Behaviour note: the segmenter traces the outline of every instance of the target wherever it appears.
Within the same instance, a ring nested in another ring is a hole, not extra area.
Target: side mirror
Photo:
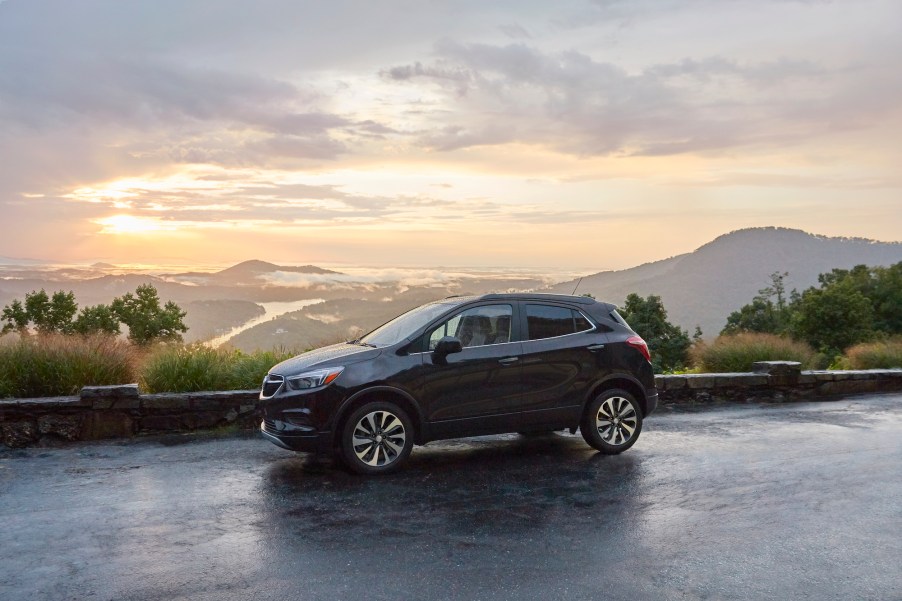
[[[449,336],[445,336],[438,341],[434,350],[434,354],[439,357],[444,357],[453,353],[458,353],[462,351],[462,344],[459,338]]]

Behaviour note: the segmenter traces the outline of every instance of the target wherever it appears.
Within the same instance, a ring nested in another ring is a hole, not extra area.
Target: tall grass
[[[0,345],[0,397],[38,397],[76,394],[82,386],[121,384],[135,381],[135,368],[137,356],[132,346],[127,342],[113,337],[100,335],[87,337],[54,335],[52,336],[25,337],[13,342]]]
[[[140,369],[139,384],[144,392],[191,392],[213,390],[234,390],[259,388],[266,373],[272,366],[296,354],[285,350],[258,351],[250,354],[235,350],[214,349],[198,344],[193,345],[161,346],[145,358]]]
[[[858,344],[848,349],[840,362],[841,367],[847,369],[873,369],[902,368],[902,337],[889,340]]]
[[[695,367],[702,372],[718,373],[729,372],[750,372],[755,361],[768,361],[783,360],[800,362],[803,369],[812,367],[817,359],[815,351],[807,344],[771,334],[753,333],[743,333],[735,335],[720,336],[711,343],[696,343],[690,351],[690,356]]]

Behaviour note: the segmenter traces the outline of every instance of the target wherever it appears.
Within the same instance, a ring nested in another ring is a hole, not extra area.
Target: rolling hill
[[[770,227],[738,230],[721,236],[693,252],[623,270],[602,272],[585,276],[579,284],[577,294],[590,293],[597,298],[620,304],[631,291],[644,296],[653,294],[661,296],[671,320],[692,332],[696,325],[701,326],[706,338],[716,336],[725,324],[729,313],[748,303],[759,290],[770,284],[770,275],[777,271],[790,273],[784,280],[788,291],[796,288],[800,291],[817,284],[817,276],[834,268],[849,268],[859,264],[887,265],[902,261],[902,243],[877,241],[855,238],[834,238],[810,234],[800,230]],[[552,286],[549,291],[571,295],[578,280],[572,280]]]

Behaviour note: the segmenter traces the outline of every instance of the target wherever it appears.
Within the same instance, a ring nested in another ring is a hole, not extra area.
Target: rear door
[[[540,301],[521,301],[520,308],[523,343],[522,358],[522,375],[524,388],[522,406],[529,414],[523,417],[528,421],[540,423],[546,419],[560,419],[569,423],[578,418],[589,385],[593,382],[598,371],[598,359],[604,348],[605,337],[579,309],[566,305]]]

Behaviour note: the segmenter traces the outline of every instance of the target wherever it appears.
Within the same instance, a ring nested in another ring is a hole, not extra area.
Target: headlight
[[[288,387],[293,390],[303,390],[322,387],[332,383],[340,374],[345,369],[342,366],[327,368],[310,371],[294,376],[286,377]]]

